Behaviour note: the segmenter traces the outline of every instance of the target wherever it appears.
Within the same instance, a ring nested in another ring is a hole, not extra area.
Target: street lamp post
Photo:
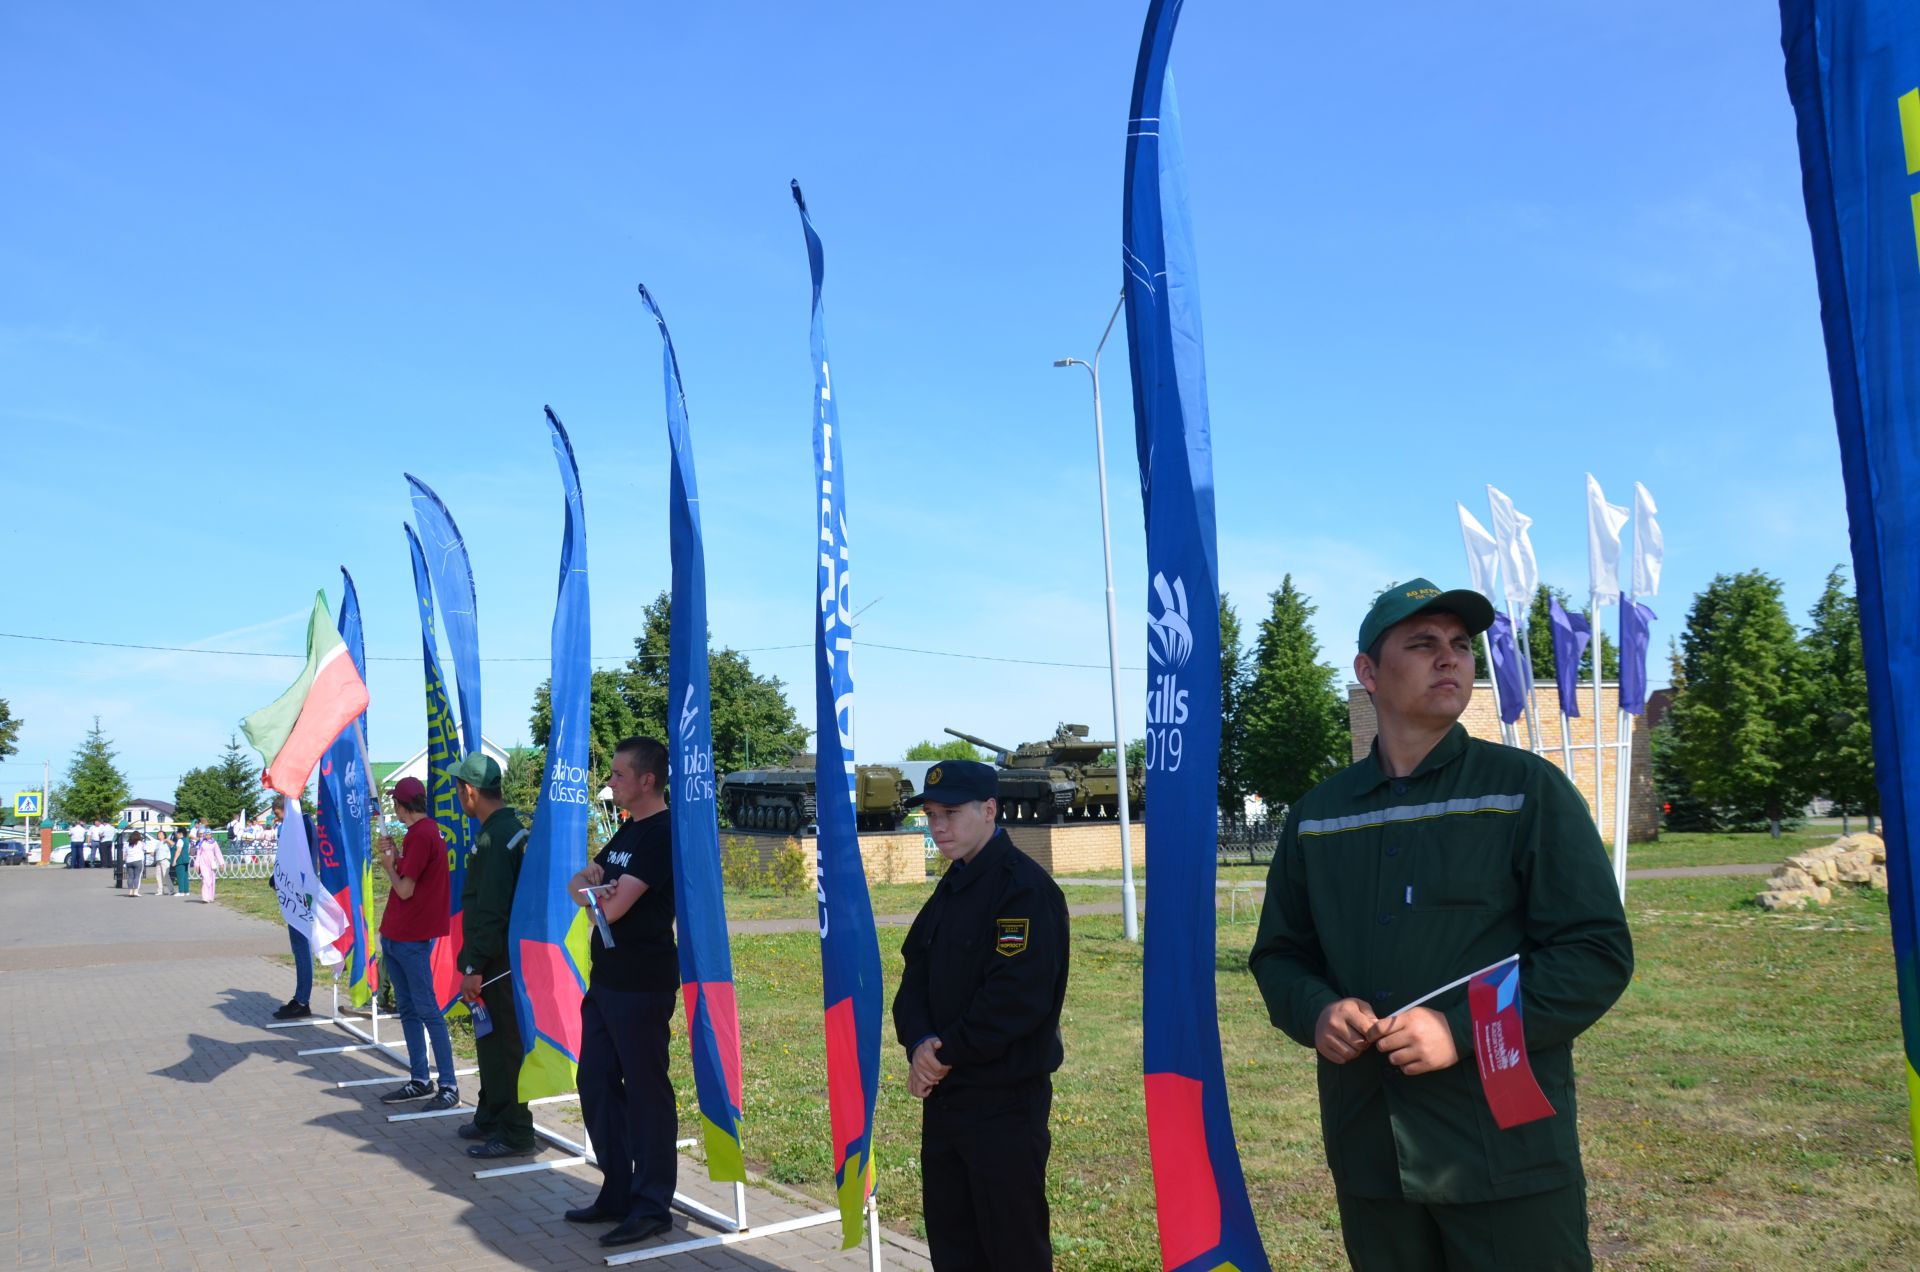
[[[1083,366],[1089,371],[1092,383],[1100,513],[1105,572],[1105,587],[1120,826],[1124,936],[1129,942],[1138,941],[1136,892],[1134,882],[1125,730],[1121,701],[1117,624],[1099,376],[1100,355],[1124,304],[1124,290],[1095,349],[1092,362],[1071,358],[1055,360],[1054,367]]]

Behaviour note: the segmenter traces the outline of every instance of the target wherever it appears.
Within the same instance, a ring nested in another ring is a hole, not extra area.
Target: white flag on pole
[[[1664,551],[1663,535],[1656,519],[1657,509],[1653,498],[1642,484],[1635,482],[1633,592],[1637,600],[1657,596]]]
[[[1509,498],[1489,484],[1487,489],[1492,516],[1493,530],[1498,545],[1507,600],[1524,606],[1532,603],[1539,584],[1538,566],[1528,533],[1533,519],[1518,512]]]
[[[1603,605],[1617,603],[1620,595],[1619,564],[1621,549],[1620,534],[1630,517],[1629,509],[1608,503],[1598,482],[1590,473],[1586,476],[1591,592],[1597,603]]]
[[[330,967],[343,961],[343,954],[335,944],[348,929],[347,915],[321,885],[314,868],[312,850],[307,837],[304,818],[297,799],[289,798],[279,829],[273,882],[279,906],[288,925],[301,932],[322,964]]]
[[[1491,599],[1495,598],[1496,576],[1500,554],[1498,542],[1472,515],[1464,506],[1456,503],[1468,562],[1471,585],[1474,590]]]

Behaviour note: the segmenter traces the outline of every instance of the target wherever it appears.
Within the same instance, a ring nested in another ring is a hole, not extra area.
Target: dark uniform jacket
[[[1407,778],[1389,779],[1375,752],[1309,792],[1292,809],[1274,861],[1250,965],[1275,1026],[1310,1048],[1321,1010],[1341,998],[1361,998],[1381,1019],[1433,988],[1518,952],[1525,1039],[1533,1072],[1556,1115],[1502,1132],[1493,1120],[1480,1085],[1464,986],[1427,1003],[1449,1021],[1461,1061],[1443,1071],[1406,1078],[1372,1048],[1342,1066],[1319,1057],[1318,1082],[1326,1156],[1337,1188],[1357,1197],[1405,1199],[1423,1203],[1473,1203],[1547,1191],[1581,1180],[1571,1042],[1613,1004],[1632,977],[1631,942],[1614,876],[1583,798],[1555,766],[1528,752],[1471,738],[1457,724]]]
[[[932,1098],[946,1100],[987,1089],[1008,1087],[1048,1076],[1063,1062],[1059,1023],[1068,978],[1068,919],[1063,893],[1046,872],[1016,848],[1002,829],[967,864],[950,867],[914,921],[904,944],[905,972],[892,1009],[898,1039],[909,1055],[921,1040],[938,1035],[942,1044],[936,1058],[953,1070],[935,1089]]]
[[[458,962],[462,974],[478,973],[487,980],[508,970],[508,925],[514,892],[527,838],[516,812],[504,806],[485,820],[468,856],[462,896],[462,945]]]

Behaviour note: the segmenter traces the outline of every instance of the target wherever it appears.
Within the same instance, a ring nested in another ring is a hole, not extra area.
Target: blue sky
[[[1074,719],[1108,730],[1100,547],[1087,378],[1050,362],[1089,354],[1117,294],[1124,125],[1143,4],[1059,4],[11,5],[0,11],[0,117],[8,121],[0,216],[0,445],[9,463],[0,544],[12,581],[0,631],[103,641],[297,653],[311,593],[353,570],[368,617],[374,751],[402,759],[423,741],[417,634],[403,536],[407,470],[433,484],[463,526],[475,562],[484,658],[485,704],[489,736],[519,740],[547,651],[562,505],[540,410],[550,402],[572,432],[584,477],[596,656],[625,657],[646,601],[667,586],[667,456],[657,338],[633,288],[644,280],[669,317],[686,379],[704,504],[713,640],[753,652],[810,717],[812,528],[806,254],[786,182],[800,178],[826,246],[828,331],[845,446],[857,608],[861,757],[882,760],[949,724],[1013,743]],[[1759,567],[1781,578],[1797,619],[1849,547],[1777,20],[1769,8],[1638,3],[1324,6],[1190,0],[1175,49],[1206,323],[1223,583],[1251,629],[1287,572],[1318,603],[1321,644],[1341,664],[1372,592],[1411,574],[1465,580],[1452,502],[1483,512],[1490,481],[1531,515],[1545,580],[1585,594],[1584,472],[1624,504],[1639,479],[1659,498],[1668,549],[1657,650],[1713,573]],[[23,788],[49,757],[57,775],[97,714],[140,795],[163,797],[295,674],[292,661],[0,641],[0,693],[26,723],[0,786]],[[1104,380],[1124,662],[1142,663],[1143,549],[1123,334],[1115,334]],[[1095,666],[1068,669],[900,652],[883,645]],[[1143,680],[1132,672],[1127,705],[1138,733]]]

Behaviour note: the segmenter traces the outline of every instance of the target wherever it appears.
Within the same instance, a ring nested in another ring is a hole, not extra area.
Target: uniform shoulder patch
[[[1000,918],[995,920],[995,951],[1002,956],[1011,957],[1023,952],[1028,946],[1030,919],[1023,918]]]

